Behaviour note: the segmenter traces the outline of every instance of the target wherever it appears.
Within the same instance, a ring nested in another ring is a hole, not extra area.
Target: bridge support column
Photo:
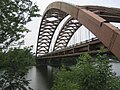
[[[42,60],[38,59],[40,60],[36,60],[37,67],[39,67],[39,69],[43,71],[43,70],[46,71],[47,71],[47,64],[46,60]]]
[[[61,60],[59,58],[57,59],[54,58],[53,60],[51,59],[49,64],[54,67],[60,67],[61,65]]]

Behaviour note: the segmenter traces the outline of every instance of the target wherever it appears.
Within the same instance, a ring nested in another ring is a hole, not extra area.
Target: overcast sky
[[[28,33],[25,38],[25,45],[27,46],[34,45],[34,50],[33,51],[35,52],[37,41],[38,33],[41,20],[41,17],[37,18],[33,18],[33,21],[32,21],[26,25],[27,27],[28,28],[32,31]],[[120,8],[120,0],[60,0],[58,1],[66,2],[77,5],[97,5],[102,6],[113,7]],[[38,12],[42,15],[46,7],[51,3],[56,1],[58,0],[31,0],[34,2],[39,6],[40,12]]]

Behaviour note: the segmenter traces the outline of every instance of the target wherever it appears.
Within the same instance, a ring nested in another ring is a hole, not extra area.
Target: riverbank
[[[54,69],[56,68],[53,69],[53,67],[49,66],[47,66],[47,72],[38,68],[35,67],[37,66],[33,66],[29,71],[27,75],[27,79],[28,79],[32,80],[30,82],[30,86],[35,90],[50,90],[50,84],[52,84],[53,74],[53,70],[56,70]],[[109,63],[113,66],[112,67],[113,72],[115,72],[117,76],[120,76],[120,63]],[[58,69],[58,68],[55,69],[59,70]]]

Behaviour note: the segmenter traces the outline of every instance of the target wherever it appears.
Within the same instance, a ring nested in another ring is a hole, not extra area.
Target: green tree
[[[35,64],[35,59],[33,55],[30,51],[31,51],[31,47],[26,47],[28,48],[20,49],[18,48],[10,49],[8,52],[4,53],[4,57],[2,61],[4,62],[2,62],[4,66],[4,71],[2,75],[0,77],[0,86],[2,90],[28,90],[28,88],[31,89],[29,85],[29,80],[27,80],[26,81],[25,76],[28,72],[28,68],[29,70],[30,66]]]
[[[39,11],[38,7],[35,3],[34,5],[31,0],[1,0],[0,3],[0,69],[3,68],[4,70],[3,74],[0,77],[0,86],[2,89],[3,90],[27,90],[28,87],[30,90],[29,84],[29,80],[27,80],[26,81],[25,76],[29,68],[27,68],[35,62],[35,61],[32,54],[31,53],[31,48],[26,48],[22,49],[18,48],[11,49],[7,49],[7,51],[6,52],[4,48],[8,48],[11,43],[20,39],[24,37],[24,33],[28,33],[29,31],[25,26],[27,23],[31,21],[33,17],[37,17],[41,16],[37,13]]]
[[[32,3],[32,1],[28,0],[1,0],[0,3],[0,44],[2,44],[7,47],[8,47],[8,46],[11,42],[16,41],[23,37],[24,37],[23,33],[28,32],[30,31],[23,25],[26,25],[26,23],[30,22],[32,18],[33,17],[37,17],[41,15],[37,14],[38,10],[39,12],[38,6]]]
[[[53,84],[52,90],[78,90],[79,88],[79,86],[77,82],[76,81],[77,78],[75,77],[76,75],[74,74],[77,74],[72,71],[70,71],[66,70],[64,66],[63,66],[59,72],[58,70],[58,74],[57,72],[54,82],[54,86]]]
[[[3,54],[2,49],[0,49],[0,71],[3,66],[3,61],[2,61],[4,57],[4,52]]]
[[[120,78],[115,75],[112,71],[111,66],[109,63],[108,57],[105,55],[101,55],[99,54],[95,57],[97,58],[92,58],[90,55],[85,53],[85,54],[80,55],[80,58],[79,56],[78,61],[76,65],[72,67],[70,71],[69,71],[64,68],[63,68],[59,71],[58,72],[54,81],[54,86],[53,84],[52,90],[120,90]]]

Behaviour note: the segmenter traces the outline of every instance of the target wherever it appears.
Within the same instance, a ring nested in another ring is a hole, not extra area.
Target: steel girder
[[[99,6],[77,6],[79,7],[90,11],[98,15],[106,20],[106,21],[111,22],[119,22],[120,24],[120,9],[116,8],[109,8],[105,7],[101,6],[103,7]]]
[[[61,49],[66,47],[69,41],[73,35],[82,24],[80,24],[80,22],[76,20],[76,22],[74,22],[75,19],[71,17],[64,23],[64,24],[61,30],[60,31],[58,37],[57,35],[57,39],[53,48],[53,51]],[[97,6],[77,6],[79,7],[90,11],[93,12],[101,17],[102,17],[108,21],[109,22],[120,22],[120,11],[119,9],[109,8]],[[70,28],[72,29],[67,29]],[[119,11],[116,11],[117,10]]]
[[[40,26],[39,34],[38,34],[37,49],[36,53],[37,55],[41,55],[47,53],[48,53],[51,41],[53,36],[56,29],[59,24],[64,18],[65,17],[67,16],[67,13],[64,13],[64,12],[57,9],[50,9],[52,10],[45,11],[45,12],[42,19]]]
[[[75,19],[71,17],[64,23],[64,24],[60,31],[58,36],[57,37],[55,44],[53,48],[53,51],[61,49],[66,47],[69,41],[73,35],[76,31],[82,24],[80,24],[80,22]]]
[[[80,21],[76,24],[77,25],[77,29],[73,29],[75,30],[71,32],[72,29],[67,29],[67,31],[65,31],[66,27],[68,27],[70,25],[71,19],[68,20],[66,24],[61,30],[58,37],[57,38],[55,45],[54,50],[57,49],[62,48],[60,47],[65,47],[69,41],[71,37],[75,32],[78,28],[82,24],[98,37],[100,41],[114,54],[120,59],[120,30],[114,26],[109,23],[110,21],[113,22],[120,22],[120,9],[114,8],[109,8],[97,6],[76,6],[61,2],[55,2],[51,4],[50,4],[47,8],[45,12],[54,12],[54,10],[58,10],[58,11],[63,13],[64,14],[62,20],[67,14],[71,15],[72,19]],[[40,55],[43,49],[43,54],[48,53],[48,49],[50,45],[47,45],[47,43],[42,41],[44,40],[38,37],[37,52],[37,57],[39,53]],[[41,28],[40,26],[40,30],[39,36],[43,36],[42,38],[45,36],[51,38],[49,39],[50,41],[52,37],[50,37],[47,35],[40,34],[41,33],[45,32],[42,26]],[[44,22],[47,15],[47,13],[45,13],[41,23],[45,28]],[[46,44],[46,46],[43,45],[42,50],[41,48],[41,44]],[[71,23],[75,25],[72,26],[75,26],[76,25],[73,23]],[[49,14],[48,17],[50,17]],[[60,23],[59,21],[58,25]],[[60,42],[61,40],[63,41],[61,42]],[[51,43],[49,42],[48,42],[49,44]],[[79,26],[78,24],[79,22]],[[50,29],[52,28],[48,28]],[[52,30],[48,30],[50,31]],[[53,32],[52,34],[54,34]],[[63,36],[64,38],[62,38]],[[62,40],[64,39],[66,40]],[[61,44],[62,43],[64,44]],[[63,46],[60,46],[61,45]]]

